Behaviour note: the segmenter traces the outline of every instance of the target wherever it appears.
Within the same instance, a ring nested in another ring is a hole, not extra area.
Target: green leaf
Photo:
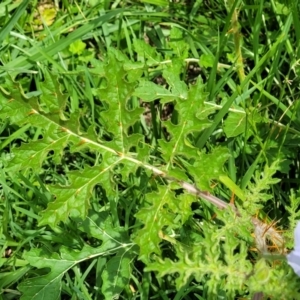
[[[232,181],[229,177],[224,175],[220,175],[219,178],[219,179],[225,186],[229,188],[232,193],[238,197],[243,201],[247,200],[246,199],[246,196],[244,191]]]
[[[174,73],[173,68],[172,66],[167,69],[163,71],[163,77],[166,79],[172,90],[172,92],[175,96],[176,98],[183,99],[181,100],[187,99],[188,95],[188,91],[187,86],[183,81],[179,80],[179,78],[178,74]],[[204,99],[207,95],[203,90],[204,90],[204,86],[200,77],[199,77],[197,82],[198,84],[197,86],[198,90],[201,90],[201,97],[198,98],[202,99],[199,102]],[[193,89],[192,86],[191,89]]]
[[[41,19],[42,20],[38,19],[36,20],[36,24],[41,25],[39,24],[43,24],[43,22],[48,26],[52,25],[56,16],[57,12],[56,8],[55,8],[54,4],[48,6],[50,7],[48,7],[41,5],[39,7],[39,11]]]
[[[30,278],[22,282],[18,287],[22,294],[21,300],[41,300],[39,299],[48,300],[56,300],[60,298],[60,296],[62,285],[61,281],[66,272],[76,265],[83,261],[96,257],[101,256],[105,254],[102,247],[95,248],[86,245],[83,249],[76,251],[71,251],[63,246],[61,249],[60,254],[56,253],[46,253],[46,251],[42,249],[32,249],[28,252],[24,254],[24,258],[33,266],[40,269],[43,268],[50,268],[51,271],[47,274],[36,277]]]
[[[269,192],[270,186],[279,182],[280,182],[280,178],[272,178],[280,168],[280,160],[275,160],[269,167],[266,163],[263,172],[256,170],[254,178],[254,182],[248,182],[248,189],[246,193],[246,200],[243,204],[247,209],[248,212],[252,212],[253,216],[262,206],[262,203],[267,201],[273,198],[273,195]]]
[[[185,193],[175,197],[174,192],[172,191],[170,186],[158,186],[158,192],[153,192],[146,195],[146,201],[152,204],[143,208],[136,214],[136,218],[140,220],[144,225],[143,229],[138,230],[137,234],[134,240],[140,247],[139,258],[145,262],[147,262],[153,253],[161,255],[160,243],[164,237],[167,239],[167,232],[171,230],[180,228],[189,218],[192,214],[191,207],[191,203],[197,200],[194,196]]]
[[[197,132],[201,131],[210,125],[207,119],[202,119],[197,116],[198,111],[200,112],[204,105],[204,101],[207,95],[205,91],[205,87],[200,77],[198,79],[195,85],[190,86],[189,92],[186,86],[177,77],[172,75],[170,71],[165,71],[164,74],[172,88],[172,91],[177,97],[175,108],[179,113],[179,117],[178,124],[173,124],[171,120],[166,121],[162,123],[166,128],[168,133],[170,134],[170,138],[168,141],[161,139],[159,142],[161,149],[162,155],[167,163],[165,169],[169,170],[174,163],[174,160],[177,155],[182,155],[188,158],[195,158],[199,160],[198,151],[188,139],[188,135]]]
[[[54,152],[53,158],[55,163],[60,163],[60,159],[64,154],[64,150],[68,145],[73,152],[88,148],[93,151],[101,151],[102,162],[100,166],[87,167],[80,171],[69,172],[68,177],[71,184],[64,186],[52,186],[48,188],[55,196],[55,201],[50,203],[48,207],[43,213],[40,224],[54,226],[61,221],[66,221],[69,215],[85,217],[90,206],[89,200],[94,186],[101,182],[106,188],[107,195],[113,194],[113,187],[110,178],[112,169],[119,165],[132,147],[136,147],[143,136],[139,134],[128,134],[130,129],[141,116],[143,109],[128,110],[128,103],[134,91],[135,83],[130,83],[125,80],[126,72],[123,67],[123,63],[117,60],[116,55],[123,61],[127,58],[111,52],[103,65],[103,71],[102,75],[109,84],[98,89],[97,92],[101,99],[107,103],[107,110],[102,113],[103,127],[113,136],[110,141],[99,141],[91,125],[86,133],[81,132],[80,123],[81,116],[76,112],[71,114],[69,120],[62,120],[66,97],[60,93],[60,88],[55,78],[45,73],[45,82],[41,83],[42,94],[40,98],[41,108],[37,98],[26,98],[19,85],[13,82],[8,83],[11,94],[2,89],[1,103],[3,107],[1,114],[2,118],[9,117],[11,121],[20,125],[27,123],[42,130],[43,138],[36,141],[32,141],[14,150],[14,157],[10,164],[10,171],[15,172],[32,168],[35,172],[39,172],[50,151]],[[128,160],[121,169],[120,173],[125,178],[138,167],[140,162],[132,163],[128,155]],[[146,152],[138,146],[136,151]]]
[[[246,126],[246,113],[234,113],[230,112],[224,123],[224,131],[227,137],[234,137],[239,135],[245,132]]]
[[[10,78],[6,78],[6,82],[5,87],[6,89],[2,86],[0,86],[0,91],[1,95],[0,99],[1,103],[0,117],[3,119],[9,118],[13,124],[21,125],[27,121],[26,118],[35,113],[39,110],[39,106],[36,98],[27,98],[24,94],[24,92],[19,83],[13,82]],[[9,91],[6,90],[7,88]]]
[[[299,277],[294,276],[293,272],[288,272],[286,268],[286,263],[278,260],[276,264],[272,263],[272,264],[264,258],[260,258],[254,268],[253,275],[247,280],[247,284],[251,291],[263,291],[264,295],[267,297],[275,296],[278,299],[298,299],[300,295],[298,287],[299,285]],[[281,283],[279,284],[273,284],[276,283]]]
[[[79,217],[72,218],[80,230],[102,241],[100,247],[94,248],[89,246],[85,246],[79,251],[71,250],[62,246],[60,253],[48,253],[41,249],[34,249],[25,254],[24,257],[32,266],[39,268],[49,268],[52,270],[45,275],[28,279],[20,284],[19,288],[23,295],[21,299],[45,299],[50,300],[58,299],[61,291],[61,281],[66,272],[76,265],[83,261],[100,256],[117,253],[115,257],[119,259],[119,272],[107,274],[107,276],[115,278],[115,281],[111,281],[111,287],[108,282],[105,285],[105,293],[107,294],[118,291],[121,292],[124,287],[125,282],[128,283],[128,279],[131,273],[130,270],[131,253],[129,250],[133,245],[130,241],[123,227],[113,225],[112,219],[109,213],[105,212],[96,213],[95,211],[90,211],[89,216],[83,220]],[[109,271],[116,267],[117,259],[113,259],[110,265],[106,266]]]
[[[69,143],[80,144],[82,139],[78,134],[77,126],[79,126],[78,119],[75,113],[72,115],[71,119],[65,122],[59,120],[59,116],[55,114],[48,116],[42,114],[36,111],[27,117],[27,122],[34,126],[43,127],[46,131],[42,140],[32,141],[26,144],[22,144],[19,148],[14,149],[13,154],[14,158],[10,161],[9,168],[13,173],[21,169],[25,170],[31,168],[35,170],[40,170],[43,162],[46,158],[49,152],[50,151],[54,151],[53,158],[56,163],[59,163],[64,153],[64,149]],[[70,134],[64,126],[68,126],[69,128],[74,130],[74,134]]]
[[[86,48],[86,44],[80,40],[76,40],[78,41],[74,41],[69,47],[69,51],[74,55],[81,55],[85,49]]]
[[[63,113],[64,109],[65,109],[68,96],[68,95],[62,93],[61,90],[60,86],[58,82],[57,77],[51,74],[45,69],[44,72],[44,82],[40,84],[40,89],[42,93],[40,97],[40,101],[42,105],[42,109],[45,109],[45,112],[50,112],[54,114],[59,114],[62,120],[66,120],[66,118]]]
[[[128,286],[131,273],[131,268],[132,254],[126,251],[120,251],[108,261],[104,270],[101,276],[103,281],[103,285],[101,286],[101,290],[107,300],[113,299],[117,299],[124,288]]]
[[[170,204],[171,202],[178,201],[168,187],[159,187],[158,192],[153,192],[146,195],[148,200],[152,205],[141,209],[136,215],[136,218],[142,221],[144,225],[144,227],[138,231],[136,238],[133,240],[140,246],[139,258],[144,261],[148,261],[149,258],[152,253],[161,254],[161,250],[159,244],[162,240],[159,234],[163,227],[168,226],[174,226],[174,215],[168,212],[166,206]]]
[[[145,80],[141,80],[139,85],[135,90],[134,95],[140,97],[142,101],[149,102],[151,102],[157,99],[160,99],[161,103],[164,103],[172,101],[176,96],[162,86],[156,84]]]
[[[153,4],[159,6],[168,6],[168,4],[169,4],[167,0],[141,0],[142,3],[146,3]]]
[[[176,27],[172,27],[170,34],[170,42],[168,43],[169,45],[173,50],[176,58],[180,58],[182,59],[182,63],[188,56],[189,45],[185,42],[182,31],[178,28]]]
[[[189,171],[194,177],[195,182],[200,189],[207,191],[211,191],[211,184],[213,179],[218,180],[220,175],[225,175],[225,172],[223,170],[223,166],[229,157],[228,149],[219,147],[221,148],[215,148],[211,153],[207,154],[203,152],[200,153],[199,157],[196,161],[193,166],[190,166]]]
[[[129,73],[127,78],[129,82],[135,82],[135,81],[140,79],[144,71],[144,65],[142,62],[138,62],[126,61],[124,64],[124,70]]]
[[[114,225],[112,219],[111,215],[106,211],[98,212],[95,211],[91,209],[88,215],[83,221],[80,217],[72,218],[76,223],[78,230],[82,231],[95,238],[102,241],[109,250],[115,247],[119,247],[124,245],[129,242],[129,238],[124,228],[120,226]]]
[[[274,6],[275,9],[278,14],[282,14],[287,16],[290,12],[291,8],[290,10],[289,4],[288,6],[287,3],[280,3],[279,1],[275,1]]]
[[[110,175],[108,171],[110,167],[102,169],[103,165],[100,167],[87,167],[81,171],[73,171],[68,173],[68,177],[70,181],[70,185],[62,186],[58,185],[49,187],[51,193],[56,198],[54,202],[50,202],[47,208],[43,213],[38,226],[48,225],[47,224],[53,227],[60,221],[66,221],[69,216],[79,216],[83,218],[87,215],[88,210],[90,206],[89,200],[91,196],[94,186],[101,181],[106,185],[110,185]]]
[[[208,224],[204,224],[201,227],[204,235],[201,241],[188,247],[181,244],[173,244],[176,251],[176,259],[166,258],[162,259],[156,256],[156,260],[148,265],[145,270],[158,272],[159,278],[169,274],[176,274],[176,287],[179,289],[186,284],[189,278],[194,277],[197,282],[201,282],[205,277],[204,287],[208,289],[209,293],[216,295],[219,290],[219,286],[221,278],[225,278],[226,282],[226,289],[232,297],[242,290],[246,274],[250,273],[252,269],[250,262],[246,260],[247,256],[247,249],[244,242],[242,242],[229,232],[225,231],[220,232]],[[224,238],[230,246],[225,243],[221,242]]]
[[[202,54],[200,58],[200,59],[199,63],[201,67],[208,68],[208,67],[212,68],[214,64],[215,61],[215,57],[213,55],[209,54]]]
[[[140,115],[143,113],[143,109],[128,110],[127,106],[129,101],[134,92],[135,83],[128,82],[125,80],[126,72],[124,69],[123,64],[119,62],[115,56],[112,53],[108,55],[108,60],[104,67],[104,75],[107,82],[106,87],[98,89],[98,93],[101,99],[107,103],[110,108],[101,114],[108,131],[113,134],[114,139],[110,142],[105,142],[105,145],[123,154],[126,154],[132,146],[136,146],[142,137],[140,134],[135,134],[127,135],[130,126],[134,125],[136,121],[140,119]]]
[[[161,60],[161,56],[156,52],[155,48],[151,47],[150,45],[145,43],[144,41],[137,39],[135,39],[133,43],[134,49],[138,55],[138,60],[144,62],[148,65],[155,65],[159,64]]]
[[[10,272],[3,273],[1,274],[1,278],[0,287],[2,291],[7,287],[8,287],[20,281],[28,272],[31,268],[27,264],[27,266],[19,268],[15,268]],[[0,261],[0,265],[3,269],[3,265],[2,261],[8,260],[5,258],[1,258]]]

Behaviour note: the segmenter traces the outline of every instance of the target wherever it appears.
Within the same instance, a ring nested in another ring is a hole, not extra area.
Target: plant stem
[[[242,42],[242,36],[239,30],[238,15],[239,13],[237,8],[235,8],[232,14],[231,19],[231,27],[232,25],[231,31],[233,35],[236,63],[236,70],[239,77],[240,83],[241,85],[245,78],[243,59],[241,48]],[[229,9],[231,9],[233,4],[232,1],[229,1]]]

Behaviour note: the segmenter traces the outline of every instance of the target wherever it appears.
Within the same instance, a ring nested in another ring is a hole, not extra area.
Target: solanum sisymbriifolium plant
[[[5,293],[13,286],[20,299],[117,299],[147,299],[159,295],[164,299],[200,298],[205,299],[267,297],[288,299],[299,298],[299,281],[286,262],[287,245],[281,232],[275,228],[273,219],[288,218],[278,212],[284,207],[290,217],[283,227],[294,226],[297,219],[298,199],[293,193],[289,200],[278,191],[279,177],[288,174],[293,151],[289,150],[298,130],[293,128],[296,112],[270,94],[274,72],[269,67],[272,56],[279,55],[287,35],[278,35],[267,48],[245,52],[256,61],[243,69],[243,58],[239,57],[239,69],[235,66],[238,43],[232,45],[230,33],[231,19],[238,12],[228,4],[227,9],[233,14],[210,26],[210,19],[199,19],[194,13],[199,2],[188,15],[193,28],[190,32],[178,25],[152,24],[148,27],[143,23],[149,12],[158,19],[168,15],[167,7],[155,14],[152,6],[146,4],[147,12],[140,12],[141,20],[135,19],[135,14],[122,9],[103,14],[108,5],[100,3],[98,9],[87,11],[90,18],[99,9],[101,16],[91,20],[82,18],[83,27],[74,28],[65,22],[58,9],[47,26],[53,26],[55,38],[42,32],[36,41],[28,40],[25,34],[11,33],[11,37],[22,37],[20,48],[34,44],[27,53],[31,58],[21,56],[7,63],[1,72],[0,103],[1,132],[5,139],[1,147],[1,182],[3,199],[1,223],[2,267],[0,285]],[[141,24],[150,30],[143,40],[136,37]],[[204,24],[200,36],[193,20]],[[99,55],[92,43],[101,38]],[[67,34],[59,41],[62,23]],[[24,1],[17,15],[24,10],[28,1]],[[124,39],[129,46],[121,50]],[[108,23],[117,15],[116,24]],[[268,79],[261,80],[267,69]],[[5,35],[7,26],[0,36],[0,41]],[[275,111],[267,108],[277,105]],[[224,32],[218,29],[225,24]],[[101,33],[92,32],[97,27]],[[289,238],[291,230],[284,235]],[[283,111],[278,118],[277,111]],[[290,238],[289,249],[293,246]]]
[[[287,282],[286,274],[265,262],[259,261],[259,268],[249,255],[249,248],[253,246],[251,215],[244,212],[241,205],[242,218],[230,209],[217,212],[217,219],[212,219],[207,203],[200,202],[196,197],[181,189],[179,181],[195,182],[199,188],[212,191],[211,182],[221,175],[225,175],[223,165],[229,157],[228,149],[218,146],[206,153],[193,146],[193,136],[210,125],[208,117],[212,110],[205,113],[206,87],[200,76],[193,84],[188,85],[179,79],[179,67],[170,64],[161,71],[168,88],[154,83],[142,77],[144,64],[133,63],[118,51],[111,49],[103,61],[98,63],[99,87],[94,89],[95,103],[93,113],[83,108],[77,111],[71,111],[59,77],[44,71],[44,80],[40,84],[41,96],[27,96],[20,84],[10,78],[1,88],[1,117],[21,128],[25,126],[39,132],[38,136],[20,144],[12,149],[12,157],[5,168],[8,176],[41,174],[39,178],[45,181],[34,184],[40,188],[44,188],[50,196],[49,200],[35,199],[36,224],[45,232],[49,227],[66,235],[68,226],[75,228],[80,235],[52,251],[43,243],[25,253],[22,257],[34,268],[51,268],[47,271],[39,271],[39,276],[25,276],[19,286],[23,299],[37,298],[44,294],[53,295],[48,299],[57,299],[61,293],[64,280],[71,270],[91,261],[90,268],[97,264],[100,271],[94,276],[101,283],[101,292],[108,300],[122,293],[129,293],[128,287],[133,277],[144,278],[134,273],[135,263],[139,261],[139,272],[154,272],[159,276],[170,274],[174,285],[179,291],[193,279],[204,287],[206,297],[211,298],[220,293],[231,297],[264,290],[260,283],[261,272],[267,273],[263,280],[267,283],[275,279]],[[144,112],[138,101],[152,102],[160,98],[162,104],[173,102],[177,115],[175,122],[169,120],[159,123],[163,128],[153,147],[147,143],[140,122]],[[272,183],[273,172],[265,179]],[[72,157],[74,161],[66,163],[67,157]],[[53,176],[46,168],[53,168]]]

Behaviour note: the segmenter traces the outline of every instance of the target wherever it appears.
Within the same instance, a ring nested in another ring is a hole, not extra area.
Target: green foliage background
[[[0,99],[1,165],[0,240],[1,244],[0,273],[1,298],[6,299],[216,299],[254,298],[299,299],[299,280],[286,262],[285,255],[293,246],[293,230],[299,217],[299,140],[300,134],[298,90],[300,25],[298,2],[196,1],[64,1],[48,2],[23,0],[18,2],[6,1],[0,4]],[[226,205],[235,194],[235,203],[222,210],[212,204]],[[213,194],[217,202],[207,202]]]

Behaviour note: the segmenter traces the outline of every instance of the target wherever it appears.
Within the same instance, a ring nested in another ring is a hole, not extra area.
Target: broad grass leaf
[[[141,0],[142,3],[147,3],[160,6],[168,6],[169,4],[170,3],[166,0]]]
[[[24,276],[26,276],[31,269],[31,267],[27,264],[26,266],[12,269],[4,273],[5,272],[1,272],[1,279],[0,284],[0,288],[3,292],[6,288],[6,287],[11,286],[17,282],[21,281]],[[7,268],[7,259],[3,257],[1,257],[0,260],[0,266],[2,269]]]

